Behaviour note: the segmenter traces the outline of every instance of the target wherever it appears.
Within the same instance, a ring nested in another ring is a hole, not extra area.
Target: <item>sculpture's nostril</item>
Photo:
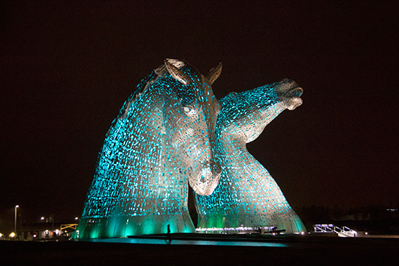
[[[212,164],[212,172],[216,174],[219,174],[221,171],[221,167],[219,162],[216,162]]]
[[[296,87],[298,88],[294,88],[290,93],[292,97],[300,97],[303,93],[303,89],[300,87]]]

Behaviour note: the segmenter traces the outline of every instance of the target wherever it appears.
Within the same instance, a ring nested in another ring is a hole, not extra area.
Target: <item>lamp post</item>
[[[19,235],[17,233],[17,210],[19,207],[19,205],[15,205],[15,219],[14,228],[14,232],[17,234],[15,235]]]

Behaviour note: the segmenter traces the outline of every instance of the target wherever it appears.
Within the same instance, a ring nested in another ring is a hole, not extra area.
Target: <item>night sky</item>
[[[285,111],[268,126],[258,139],[248,145],[248,149],[269,171],[281,188],[289,203],[296,208],[310,205],[339,206],[348,207],[374,205],[399,206],[398,121],[399,79],[399,1],[229,1],[2,1],[0,15],[1,36],[0,41],[1,92],[0,101],[1,121],[0,209],[11,211],[17,203],[26,219],[35,219],[54,212],[57,221],[80,215],[86,195],[93,178],[98,153],[101,149],[105,134],[120,108],[139,81],[169,58],[184,59],[205,74],[219,63],[224,62],[222,74],[212,87],[218,99],[233,91],[239,92],[287,78],[295,80],[304,90],[302,106],[293,111]]]

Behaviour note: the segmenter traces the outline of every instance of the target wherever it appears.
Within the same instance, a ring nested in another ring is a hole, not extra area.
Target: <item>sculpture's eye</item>
[[[183,106],[183,109],[186,114],[190,116],[194,115],[196,114],[196,110],[191,106]]]

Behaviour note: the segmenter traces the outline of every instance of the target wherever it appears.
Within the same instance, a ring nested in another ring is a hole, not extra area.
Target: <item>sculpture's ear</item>
[[[210,82],[212,85],[216,79],[220,76],[222,69],[222,63],[220,62],[218,66],[214,68],[211,69],[206,77]]]
[[[187,75],[180,70],[174,65],[170,63],[168,59],[167,58],[164,62],[166,68],[170,75],[175,79],[181,83],[185,85],[189,85],[191,80],[190,79]]]

